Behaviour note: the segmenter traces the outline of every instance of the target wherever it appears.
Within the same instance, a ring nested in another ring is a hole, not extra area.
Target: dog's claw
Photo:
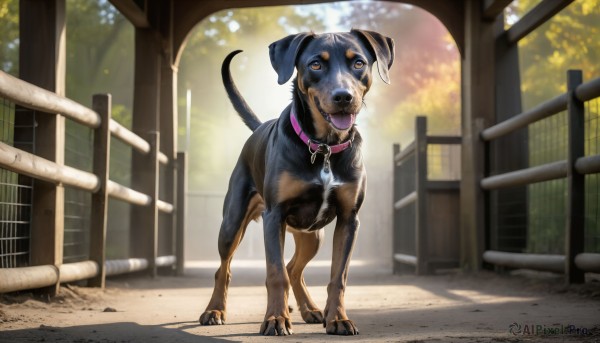
[[[309,324],[320,324],[324,322],[324,318],[323,313],[321,310],[309,310],[307,311],[303,311],[302,310],[301,315],[304,321]]]
[[[275,317],[271,316],[271,317],[263,322],[261,326],[260,333],[267,336],[285,336],[293,334],[292,327],[290,319],[282,316]]]
[[[206,311],[201,315],[199,319],[199,323],[202,325],[224,325],[225,323],[225,313],[224,311],[216,310],[209,310],[211,311]]]
[[[326,328],[326,333],[332,335],[358,335],[359,332],[354,323],[351,320],[348,319],[344,320],[332,320],[326,323],[324,321],[324,325]]]

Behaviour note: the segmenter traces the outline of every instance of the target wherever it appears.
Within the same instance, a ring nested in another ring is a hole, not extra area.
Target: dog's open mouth
[[[356,116],[354,113],[346,113],[340,110],[340,112],[329,114],[321,112],[324,116],[326,120],[330,122],[336,129],[341,130],[346,130],[350,128],[354,124]]]
[[[328,113],[322,110],[322,109],[319,105],[318,101],[316,101],[317,107],[324,118],[327,121],[335,128],[339,130],[346,130],[350,129],[355,122],[356,118],[356,113],[348,113],[344,111],[340,111],[335,113]]]

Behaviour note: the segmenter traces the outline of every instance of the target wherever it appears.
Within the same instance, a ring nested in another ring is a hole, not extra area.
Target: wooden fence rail
[[[459,181],[455,180],[436,181],[428,179],[428,146],[433,145],[461,145],[461,137],[453,136],[435,136],[427,135],[427,117],[417,117],[415,121],[415,140],[401,151],[399,145],[395,144],[393,157],[394,165],[394,222],[393,227],[394,243],[393,254],[394,272],[401,272],[407,264],[418,274],[426,274],[437,268],[458,266],[458,238],[459,234],[458,219],[458,211],[453,207],[458,203],[459,189]],[[412,241],[407,241],[407,237],[414,237]],[[414,164],[408,161],[414,159]],[[414,179],[414,184],[410,181]]]
[[[155,247],[149,247],[148,251],[154,251],[149,262],[148,257],[109,261],[105,260],[107,213],[107,196],[139,206],[153,206],[159,211],[173,215],[177,212],[174,205],[119,184],[108,179],[108,174],[110,159],[110,135],[114,136],[142,154],[151,156],[158,162],[175,169],[176,163],[170,163],[168,156],[158,151],[153,151],[152,144],[115,121],[110,116],[111,102],[110,95],[94,95],[93,110],[69,99],[30,84],[0,71],[0,96],[21,106],[42,112],[42,115],[62,115],[94,130],[94,174],[51,161],[0,142],[0,167],[37,179],[60,185],[69,186],[88,191],[92,193],[90,240],[90,260],[66,264],[58,260],[56,265],[46,265],[17,268],[0,268],[0,293],[51,286],[59,283],[90,279],[90,285],[103,287],[106,275],[110,275],[166,266],[176,266],[183,269],[183,263],[176,258],[183,258],[183,251],[177,251],[175,255],[157,256]],[[156,236],[157,228],[156,224],[148,234]],[[183,235],[183,229],[177,229],[177,235]],[[176,249],[183,249],[183,244],[178,244]]]
[[[481,140],[489,142],[565,110],[568,115],[568,159],[483,178],[480,183],[481,188],[488,191],[502,188],[528,185],[533,183],[563,178],[567,178],[568,189],[567,194],[567,221],[565,233],[565,255],[528,254],[494,251],[486,251],[483,255],[484,261],[492,264],[516,268],[525,268],[565,273],[566,283],[583,282],[585,272],[597,272],[600,268],[600,254],[583,252],[584,242],[584,211],[585,197],[584,175],[600,172],[600,155],[584,156],[584,102],[600,97],[600,78],[582,84],[581,71],[569,70],[567,74],[568,91],[529,110],[481,131]]]

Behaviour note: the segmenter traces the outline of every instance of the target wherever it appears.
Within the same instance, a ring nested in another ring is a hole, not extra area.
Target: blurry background
[[[229,176],[244,142],[250,133],[230,106],[220,81],[220,65],[226,55],[237,48],[245,51],[233,61],[232,71],[238,86],[250,105],[263,121],[277,117],[291,98],[290,85],[278,86],[268,56],[268,44],[287,35],[303,31],[346,31],[352,28],[375,30],[393,38],[396,43],[396,58],[391,71],[391,85],[385,85],[377,76],[356,123],[365,140],[364,153],[369,178],[367,199],[361,211],[361,227],[354,258],[391,264],[392,143],[408,144],[414,137],[414,116],[429,116],[429,134],[460,134],[460,55],[448,31],[431,15],[415,6],[391,2],[353,1],[317,5],[273,7],[222,11],[212,15],[199,24],[191,34],[178,63],[179,149],[189,151],[190,157],[186,254],[188,260],[218,260],[216,244],[221,217],[222,204]],[[67,0],[67,96],[85,105],[91,106],[91,95],[100,92],[112,92],[114,118],[130,128],[133,92],[134,28],[105,0]],[[519,42],[523,111],[564,91],[563,71],[572,68],[583,69],[585,81],[600,76],[600,5],[598,0],[580,0],[574,2],[543,26]],[[529,225],[526,251],[552,253],[561,249],[564,226],[563,180],[529,186]],[[65,261],[76,260],[78,252],[86,246],[89,215],[81,212],[90,196],[68,188],[65,224]],[[0,67],[6,72],[18,76],[18,0],[0,0]],[[529,131],[530,164],[535,165],[560,158],[555,154],[566,149],[550,149],[549,145],[560,147],[564,143],[565,130],[559,117],[558,123],[532,124]],[[129,209],[127,204],[111,198],[107,251],[109,259],[127,257],[128,242]],[[91,154],[90,131],[72,122],[67,123],[67,164],[84,169],[91,167]],[[261,225],[252,223],[237,254],[237,258],[260,259],[264,256]],[[111,160],[111,179],[130,186],[129,151],[113,138],[112,144],[113,154],[123,154],[122,162]],[[534,0],[514,0],[505,13],[508,27],[538,2]],[[327,230],[327,239],[317,259],[330,260],[331,230]],[[600,247],[600,239],[585,241]],[[598,131],[598,119],[589,128]],[[291,255],[289,236],[286,254]],[[597,117],[599,112],[596,107],[590,111]],[[590,145],[586,149],[599,149]]]
[[[359,115],[357,123],[365,142],[363,151],[369,179],[367,197],[360,214],[361,228],[353,259],[389,261],[391,254],[391,159],[393,142],[408,143],[413,139],[414,116],[427,113],[437,119],[431,122],[431,131],[458,134],[460,129],[460,85],[459,53],[447,30],[430,14],[414,6],[380,2],[345,2],[329,4],[293,7],[275,7],[225,11],[214,14],[196,27],[181,58],[179,73],[179,93],[184,94],[191,89],[191,133],[189,150],[191,158],[189,205],[190,214],[188,243],[196,246],[187,250],[190,259],[210,259],[216,257],[216,242],[223,199],[229,176],[244,142],[250,133],[232,108],[221,86],[220,64],[225,55],[237,48],[245,51],[232,62],[232,73],[242,93],[250,105],[263,121],[277,117],[291,99],[291,83],[279,87],[268,57],[268,44],[287,35],[303,31],[326,32],[347,31],[354,27],[378,31],[393,38],[396,44],[396,59],[391,70],[391,86],[384,84],[375,73],[373,86],[365,99],[366,105]],[[252,223],[236,256],[257,259],[264,257],[261,224]],[[326,231],[326,241],[316,259],[330,260],[333,223]],[[185,98],[180,98],[180,122],[185,123]],[[290,234],[287,239],[286,256],[291,256],[293,244]],[[185,132],[182,127],[180,142],[185,149]]]

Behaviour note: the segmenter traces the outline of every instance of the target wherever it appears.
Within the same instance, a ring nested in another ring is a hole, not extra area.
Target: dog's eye
[[[357,69],[361,69],[365,66],[365,62],[361,60],[356,60],[354,63],[354,68]]]
[[[319,70],[321,69],[321,65],[320,62],[316,61],[315,61],[311,63],[310,64],[310,68],[313,70]]]

